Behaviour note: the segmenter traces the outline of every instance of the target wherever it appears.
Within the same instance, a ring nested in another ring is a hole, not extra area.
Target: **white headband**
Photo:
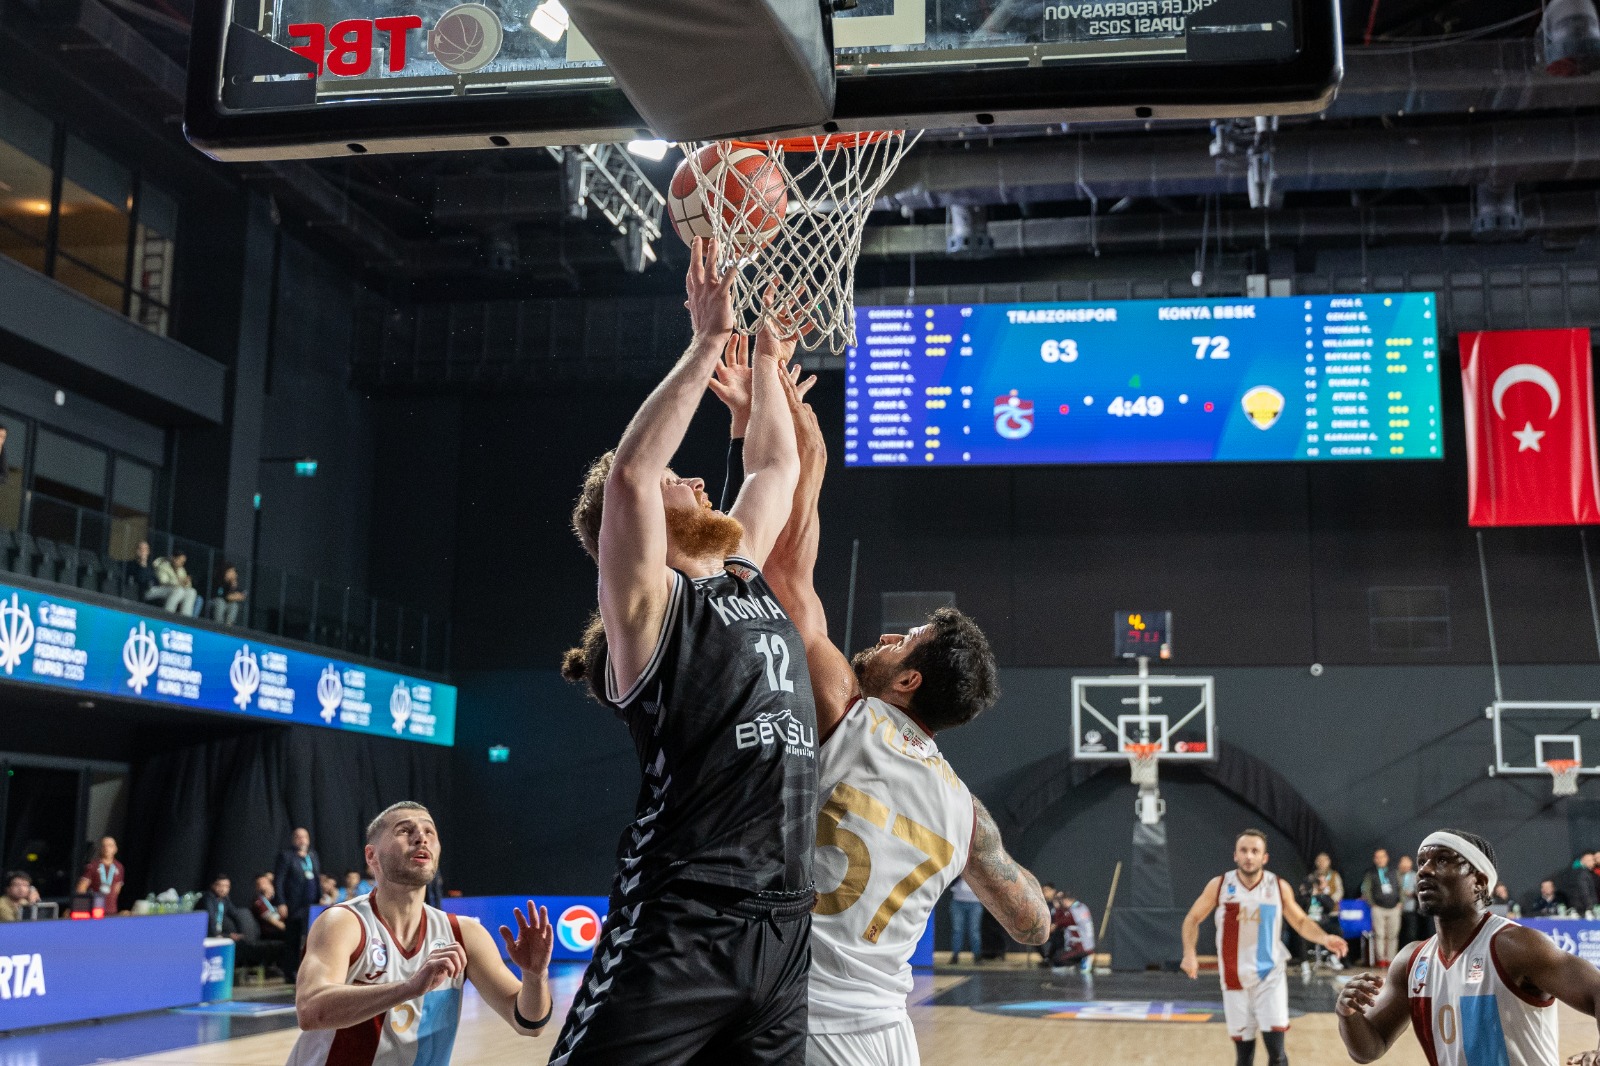
[[[1474,868],[1485,875],[1487,879],[1486,891],[1491,893],[1498,882],[1498,876],[1495,867],[1481,850],[1460,836],[1446,831],[1437,831],[1426,837],[1419,847],[1419,859],[1421,851],[1433,846],[1439,846],[1451,849],[1463,858]]]

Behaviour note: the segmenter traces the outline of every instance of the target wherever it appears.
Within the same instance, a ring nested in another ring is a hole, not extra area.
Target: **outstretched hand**
[[[722,360],[715,368],[713,377],[708,384],[709,389],[729,408],[732,420],[731,437],[744,437],[748,424],[753,394],[753,372],[751,363],[749,337],[736,333],[729,337]]]
[[[547,970],[553,951],[554,930],[545,906],[535,907],[534,901],[528,900],[526,917],[520,908],[513,908],[516,931],[505,925],[500,926],[499,932],[506,946],[508,958],[525,973],[541,974]]]
[[[1341,958],[1347,955],[1349,951],[1349,944],[1341,937],[1335,935],[1328,937],[1323,946],[1333,953],[1334,956]]]
[[[695,238],[691,246],[689,267],[686,279],[687,298],[684,305],[690,312],[691,321],[696,338],[721,342],[733,332],[735,319],[730,292],[737,273],[732,267],[718,274],[719,242],[714,239]]]
[[[817,380],[815,375],[801,380],[802,369],[797,363],[788,367],[780,377],[784,393],[794,423],[798,448],[803,461],[809,458],[819,467],[825,464],[826,450],[825,443],[816,414],[811,406],[804,402],[804,397]]]

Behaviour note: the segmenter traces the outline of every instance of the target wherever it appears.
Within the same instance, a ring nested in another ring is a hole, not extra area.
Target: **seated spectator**
[[[322,906],[331,906],[340,902],[339,894],[340,892],[339,885],[335,878],[328,874],[320,874],[319,879],[319,889],[318,904]]]
[[[355,870],[349,870],[344,875],[344,883],[340,889],[339,902],[345,902],[370,893],[373,887],[371,883]]]
[[[0,922],[14,922],[20,920],[22,907],[28,904],[39,902],[39,895],[28,873],[21,871],[15,871],[7,875],[4,895],[0,897]]]
[[[1493,891],[1488,909],[1490,913],[1513,919],[1521,917],[1520,908],[1512,898],[1506,885],[1502,882],[1498,882]]]
[[[157,558],[152,565],[157,584],[143,597],[150,602],[160,602],[167,611],[192,617],[198,614],[198,595],[185,568],[187,557],[185,552],[180,549],[174,551],[170,558]]]
[[[213,621],[225,625],[238,625],[247,594],[240,586],[238,573],[236,567],[227,564],[222,573],[221,580],[217,583],[210,601],[210,610]]]
[[[251,911],[259,925],[262,940],[285,940],[287,936],[287,925],[275,903],[274,876],[270,873],[261,873],[256,879],[256,896],[251,905]]]
[[[231,880],[226,874],[218,874],[213,879],[208,889],[195,904],[195,910],[204,910],[208,915],[207,937],[216,938],[226,937],[237,942],[246,938],[241,924],[239,910],[230,898]]]
[[[146,541],[141,540],[136,548],[135,557],[124,564],[124,581],[132,587],[134,594],[139,600],[148,602],[165,601],[167,593],[163,590],[158,590],[156,576],[152,562],[150,544]],[[152,595],[153,591],[160,594]]]
[[[1560,915],[1569,905],[1567,895],[1558,891],[1554,880],[1546,879],[1540,883],[1540,893],[1527,914],[1531,917],[1551,917]]]

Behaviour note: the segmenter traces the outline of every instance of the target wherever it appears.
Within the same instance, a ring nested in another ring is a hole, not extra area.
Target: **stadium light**
[[[632,154],[653,161],[658,162],[664,159],[670,147],[668,141],[657,139],[636,139],[628,142],[626,148]]]
[[[569,15],[559,0],[545,0],[534,9],[529,19],[530,27],[552,42],[559,41],[568,29]]]

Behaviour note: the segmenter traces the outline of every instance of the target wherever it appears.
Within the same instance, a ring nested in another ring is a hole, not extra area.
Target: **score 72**
[[[1212,359],[1226,359],[1230,358],[1229,338],[1225,336],[1193,336],[1190,340],[1195,346],[1195,359],[1204,359],[1208,357]]]

